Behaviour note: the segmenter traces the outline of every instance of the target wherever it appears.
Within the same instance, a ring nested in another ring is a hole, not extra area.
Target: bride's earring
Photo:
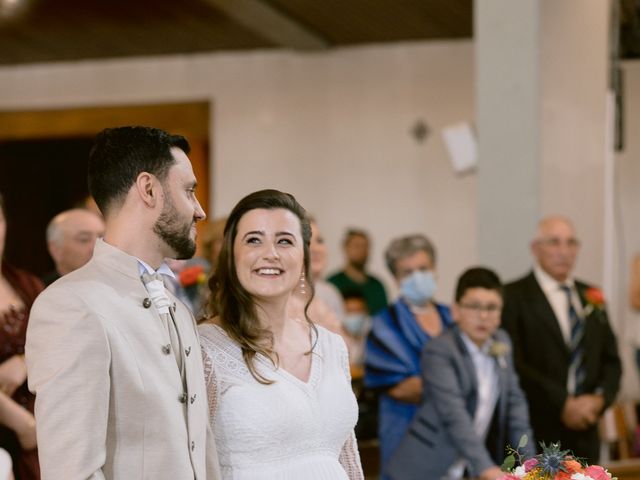
[[[300,291],[300,292],[302,295],[306,295],[306,279],[304,271],[301,273],[299,285]]]

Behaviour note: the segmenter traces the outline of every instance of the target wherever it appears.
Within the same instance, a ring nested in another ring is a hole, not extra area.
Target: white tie
[[[171,307],[172,302],[165,290],[161,274],[157,273],[153,274],[146,273],[142,275],[142,279],[149,294],[151,299],[164,323],[169,336],[170,343],[170,347],[173,352],[182,377],[184,378],[183,365],[181,353],[181,344]]]
[[[171,300],[166,293],[161,274],[143,274],[143,281],[152,301],[159,313],[164,314],[169,314],[170,312],[169,308],[171,305]]]

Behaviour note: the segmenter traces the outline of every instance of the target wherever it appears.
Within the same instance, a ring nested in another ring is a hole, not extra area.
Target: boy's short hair
[[[499,277],[494,271],[484,267],[473,267],[462,273],[458,279],[455,294],[455,301],[459,302],[465,294],[467,290],[474,288],[481,288],[496,291],[502,299],[503,295],[503,287]]]
[[[347,289],[346,291],[340,292],[342,296],[345,306],[347,306],[347,302],[354,301],[362,302],[360,303],[363,308],[363,312],[370,313],[368,305],[365,297],[362,291],[355,289]]]

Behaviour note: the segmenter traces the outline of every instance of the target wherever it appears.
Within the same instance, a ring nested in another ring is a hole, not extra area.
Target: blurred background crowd
[[[635,0],[548,0],[517,2],[502,0],[311,1],[261,0],[226,2],[214,0],[111,2],[0,0],[0,191],[3,196],[0,246],[3,262],[0,292],[2,356],[0,384],[4,432],[18,478],[32,478],[34,463],[27,453],[35,447],[32,405],[21,358],[29,307],[43,287],[87,262],[104,226],[86,188],[86,159],[96,133],[105,127],[129,124],[153,125],[189,137],[200,202],[210,218],[200,227],[197,259],[170,263],[177,280],[169,287],[199,316],[206,315],[207,282],[219,250],[225,216],[243,194],[269,186],[293,193],[313,215],[312,270],[315,294],[309,313],[318,323],[342,335],[350,349],[353,385],[360,402],[359,439],[367,473],[374,478],[405,433],[422,397],[420,354],[426,345],[455,322],[451,312],[459,274],[479,263],[495,270],[506,283],[503,325],[512,333],[516,365],[529,400],[535,434],[555,435],[536,413],[552,404],[560,426],[565,399],[526,372],[537,359],[530,341],[550,349],[571,343],[571,311],[584,318],[587,305],[579,278],[601,288],[616,349],[612,355],[611,342],[588,346],[601,354],[588,368],[604,366],[615,382],[601,382],[590,391],[603,399],[580,403],[565,424],[599,433],[599,458],[638,457],[635,405],[640,398],[637,367],[640,363],[640,224],[636,216],[640,197],[640,140],[634,133],[640,126],[640,7]],[[542,317],[557,319],[556,327],[529,332],[521,304],[536,283],[547,304],[530,308]],[[569,293],[545,289],[552,283],[544,274],[571,280]],[[292,315],[297,313],[311,292],[291,300]],[[545,388],[545,403],[530,395],[535,388]]]

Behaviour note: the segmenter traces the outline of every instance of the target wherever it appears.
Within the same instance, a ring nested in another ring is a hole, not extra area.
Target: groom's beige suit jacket
[[[110,479],[115,480],[210,480],[219,478],[217,454],[209,426],[207,400],[197,331],[192,315],[182,303],[176,300],[175,320],[183,346],[181,354],[185,369],[185,389],[173,352],[167,352],[168,333],[141,280],[137,259],[100,240],[96,244],[93,258],[87,265],[63,277],[44,291],[33,305],[27,333],[26,356],[30,389],[36,394],[36,425],[42,480]]]

